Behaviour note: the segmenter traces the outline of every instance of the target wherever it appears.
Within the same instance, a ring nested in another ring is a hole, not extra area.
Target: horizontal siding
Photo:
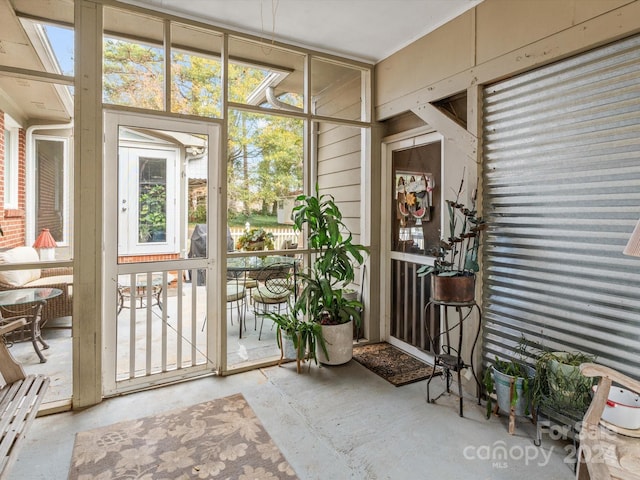
[[[361,140],[360,135],[355,136],[349,135],[339,141],[335,141],[324,146],[319,146],[318,150],[321,155],[319,158],[319,164],[329,159],[343,156],[355,153],[359,153],[361,150]],[[319,144],[323,134],[318,134]]]
[[[341,79],[341,85],[333,84],[325,91],[330,94],[323,94],[316,97],[315,104],[315,114],[350,120],[361,120],[362,112],[361,98],[362,96],[362,72],[354,70],[349,76],[350,78]]]
[[[353,234],[356,241],[360,243],[361,223],[361,168],[362,158],[361,129],[349,126],[343,126],[328,122],[317,122],[315,126],[316,135],[315,142],[317,149],[317,181],[321,193],[330,193],[335,199],[343,214],[343,221]],[[360,72],[355,77],[327,91],[316,100],[317,113],[338,118],[360,119],[360,93],[361,87]]]
[[[484,188],[483,209],[490,226],[484,245],[484,358],[488,361],[495,356],[512,357],[522,335],[549,348],[592,353],[598,355],[598,361],[636,377],[640,376],[640,259],[623,256],[622,251],[640,214],[640,37],[633,37],[509,79],[486,88],[484,93]]]
[[[324,122],[318,124],[318,133],[320,134],[318,138],[318,146],[321,148],[333,144],[341,142],[347,139],[355,137],[360,138],[360,133],[361,129],[357,127],[352,127],[341,125]]]
[[[346,172],[360,169],[361,159],[361,151],[348,153],[324,160],[318,167],[318,175],[321,176],[328,174],[335,173]]]

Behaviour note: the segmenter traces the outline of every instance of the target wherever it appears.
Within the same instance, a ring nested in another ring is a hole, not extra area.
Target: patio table
[[[48,349],[49,345],[44,340],[41,335],[41,316],[42,310],[47,301],[62,294],[62,290],[55,288],[44,287],[46,288],[30,288],[10,290],[0,292],[0,324],[5,324],[15,320],[25,319],[27,323],[20,328],[5,335],[4,339],[10,342],[21,341],[28,339],[32,342],[34,349],[40,360],[40,364],[47,361],[38,345],[39,341],[42,345],[42,349]],[[9,316],[5,316],[8,312]]]
[[[278,255],[264,256],[258,256],[232,257],[227,257],[227,264],[228,278],[235,280],[237,289],[241,283],[246,286],[247,278],[253,278],[258,281],[261,280],[254,275],[250,273],[260,272],[264,270],[268,270],[272,265],[275,268],[281,268],[283,264],[290,264],[293,268],[299,263],[299,259],[292,256],[282,256]],[[244,319],[239,315],[239,338],[242,338],[242,331]]]
[[[136,308],[146,308],[145,301],[147,298],[148,278],[146,273],[142,273],[135,276],[135,286],[132,286],[131,278],[130,274],[119,275],[117,287],[117,314],[119,314],[123,308],[131,308],[132,304]],[[163,274],[153,273],[151,279],[151,306],[157,305],[162,311],[162,307],[161,297],[163,289]],[[175,280],[175,276],[170,273],[167,277],[167,285]],[[129,299],[129,305],[125,305],[125,299]]]

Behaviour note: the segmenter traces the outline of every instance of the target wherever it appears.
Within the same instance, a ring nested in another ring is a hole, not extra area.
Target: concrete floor
[[[120,421],[132,419],[241,392],[301,479],[367,479],[529,479],[573,479],[572,467],[565,462],[572,445],[545,437],[541,448],[533,446],[534,428],[526,419],[519,419],[515,435],[508,436],[505,417],[484,419],[484,407],[477,406],[473,398],[465,399],[465,419],[457,415],[457,397],[444,395],[434,406],[426,403],[426,380],[396,388],[355,362],[337,367],[312,367],[310,372],[297,375],[294,363],[225,377],[209,377],[149,391],[113,398],[80,412],[69,412],[36,419],[31,429],[17,462],[8,478],[12,480],[54,480],[67,478],[75,433]],[[432,391],[443,388],[443,381],[436,377],[432,383]]]

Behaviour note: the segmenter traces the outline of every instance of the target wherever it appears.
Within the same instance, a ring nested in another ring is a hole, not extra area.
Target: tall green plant
[[[464,173],[454,200],[446,200],[448,215],[448,235],[440,240],[439,246],[429,253],[436,257],[433,265],[420,267],[417,273],[421,277],[431,274],[442,276],[455,276],[472,275],[479,271],[478,255],[480,244],[481,232],[488,227],[483,218],[478,216],[475,194],[472,200],[471,209],[460,203],[460,198],[463,191],[464,181]]]
[[[363,265],[368,249],[362,245],[353,243],[353,236],[342,220],[342,214],[332,195],[318,195],[299,195],[296,200],[298,204],[293,210],[295,230],[302,231],[306,224],[308,231],[308,245],[315,255],[311,268],[299,274],[302,285],[302,290],[295,307],[304,313],[308,313],[313,321],[325,324],[337,324],[346,323],[353,318],[357,326],[360,324],[360,312],[363,306],[360,302],[346,298],[343,294],[343,288],[355,280],[355,266]]]

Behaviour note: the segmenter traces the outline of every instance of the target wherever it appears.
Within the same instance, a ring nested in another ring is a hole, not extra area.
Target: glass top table
[[[49,299],[59,296],[63,293],[61,289],[46,287],[40,288],[29,288],[10,290],[0,292],[0,324],[6,324],[16,320],[25,319],[26,323],[22,327],[11,332],[5,335],[5,339],[11,342],[30,340],[41,363],[45,363],[47,360],[42,353],[40,348],[38,342],[42,344],[42,349],[48,349],[49,345],[42,339],[40,325],[42,308]]]
[[[300,260],[293,257],[272,255],[274,256],[266,256],[262,257],[258,256],[238,257],[227,257],[227,270],[235,272],[258,271],[267,268],[272,265],[292,264],[292,266],[298,264]]]
[[[58,296],[62,294],[62,290],[55,288],[23,288],[25,289],[6,290],[0,292],[0,307],[7,307],[25,304],[35,302],[42,302]]]

